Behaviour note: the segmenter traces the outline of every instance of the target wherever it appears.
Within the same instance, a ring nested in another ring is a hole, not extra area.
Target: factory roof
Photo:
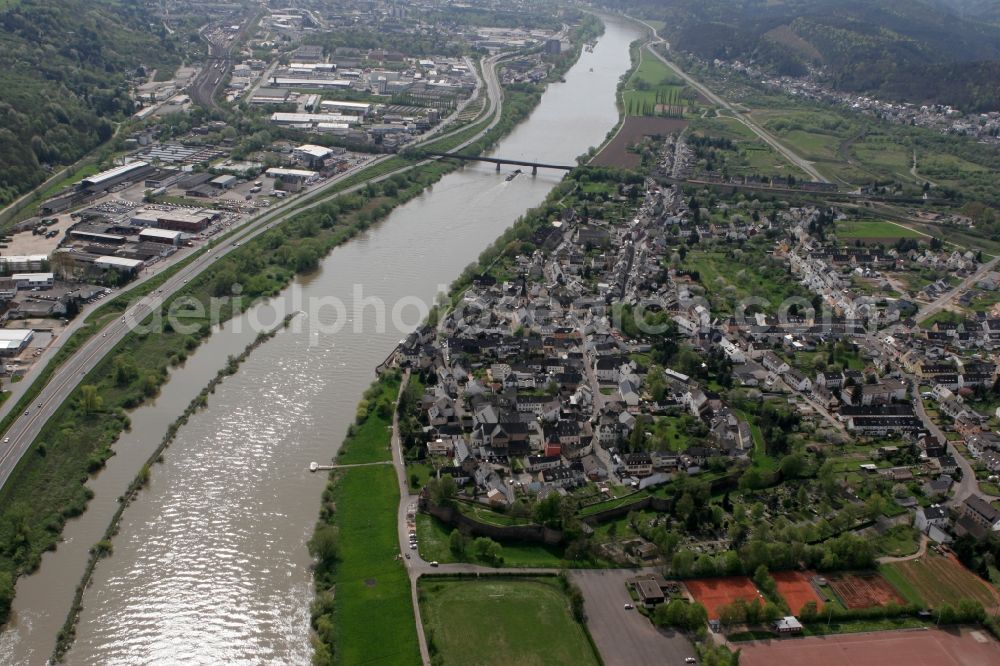
[[[136,170],[150,166],[148,162],[141,161],[137,161],[118,167],[113,168],[83,179],[81,182],[90,185],[98,185],[104,182],[108,181]]]

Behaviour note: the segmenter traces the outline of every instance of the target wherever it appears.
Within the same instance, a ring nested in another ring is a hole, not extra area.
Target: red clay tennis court
[[[796,571],[784,571],[772,573],[778,592],[787,603],[792,614],[797,616],[805,604],[811,601],[815,602],[818,610],[823,607],[823,601],[814,588],[810,581],[813,574],[809,574]]]
[[[747,601],[760,600],[760,594],[748,577],[735,576],[733,577],[719,577],[688,580],[683,583],[697,602],[702,604],[707,610],[709,619],[719,619],[719,608],[741,598]]]
[[[960,631],[928,630],[911,630],[785,639],[732,644],[741,649],[740,665],[745,666],[772,666],[776,664],[819,666],[952,666],[994,666],[1000,663],[1000,644],[984,631],[964,629]]]

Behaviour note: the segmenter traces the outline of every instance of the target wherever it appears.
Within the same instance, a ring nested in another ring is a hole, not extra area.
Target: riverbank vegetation
[[[420,662],[408,574],[401,559],[396,523],[400,495],[390,450],[392,413],[401,382],[398,371],[389,371],[369,388],[359,406],[358,414],[340,450],[337,462],[387,463],[335,469],[323,494],[320,518],[309,546],[316,561],[314,574],[316,595],[312,608],[314,659],[315,665],[367,663],[411,665]]]

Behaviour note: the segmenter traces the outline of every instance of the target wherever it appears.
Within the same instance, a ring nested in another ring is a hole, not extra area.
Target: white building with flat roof
[[[13,356],[21,352],[30,342],[33,338],[33,331],[30,329],[0,329],[0,356],[8,357]]]
[[[140,260],[113,256],[101,256],[94,260],[94,265],[103,269],[114,269],[122,272],[126,272],[138,270],[144,266],[144,262]]]
[[[325,100],[320,103],[321,110],[328,110],[340,113],[347,113],[367,116],[373,106],[369,103],[344,101],[330,100]]]
[[[358,116],[338,114],[316,114],[300,113],[276,112],[272,114],[270,119],[273,124],[281,125],[304,126],[311,126],[322,123],[358,124],[359,120]]]
[[[19,289],[32,288],[47,289],[52,287],[54,282],[54,274],[50,272],[41,272],[37,273],[15,273],[10,277]]]
[[[139,241],[179,246],[184,235],[183,232],[157,228],[145,228],[139,234]]]

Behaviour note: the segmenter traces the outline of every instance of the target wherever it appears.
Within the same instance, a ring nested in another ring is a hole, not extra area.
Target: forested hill
[[[114,121],[127,117],[133,109],[128,94],[128,79],[141,64],[154,65],[176,61],[177,46],[150,14],[141,0],[0,0],[0,181],[0,207],[47,178],[46,166],[68,165],[112,135]]]
[[[972,111],[1000,110],[1000,86],[996,86],[1000,69],[1000,27],[982,17],[1000,3],[975,0],[609,0],[665,23],[664,34],[675,47],[706,59],[740,60],[757,64],[779,74],[802,75],[809,66],[822,66],[829,83],[842,90],[864,92],[915,102],[947,103]]]

